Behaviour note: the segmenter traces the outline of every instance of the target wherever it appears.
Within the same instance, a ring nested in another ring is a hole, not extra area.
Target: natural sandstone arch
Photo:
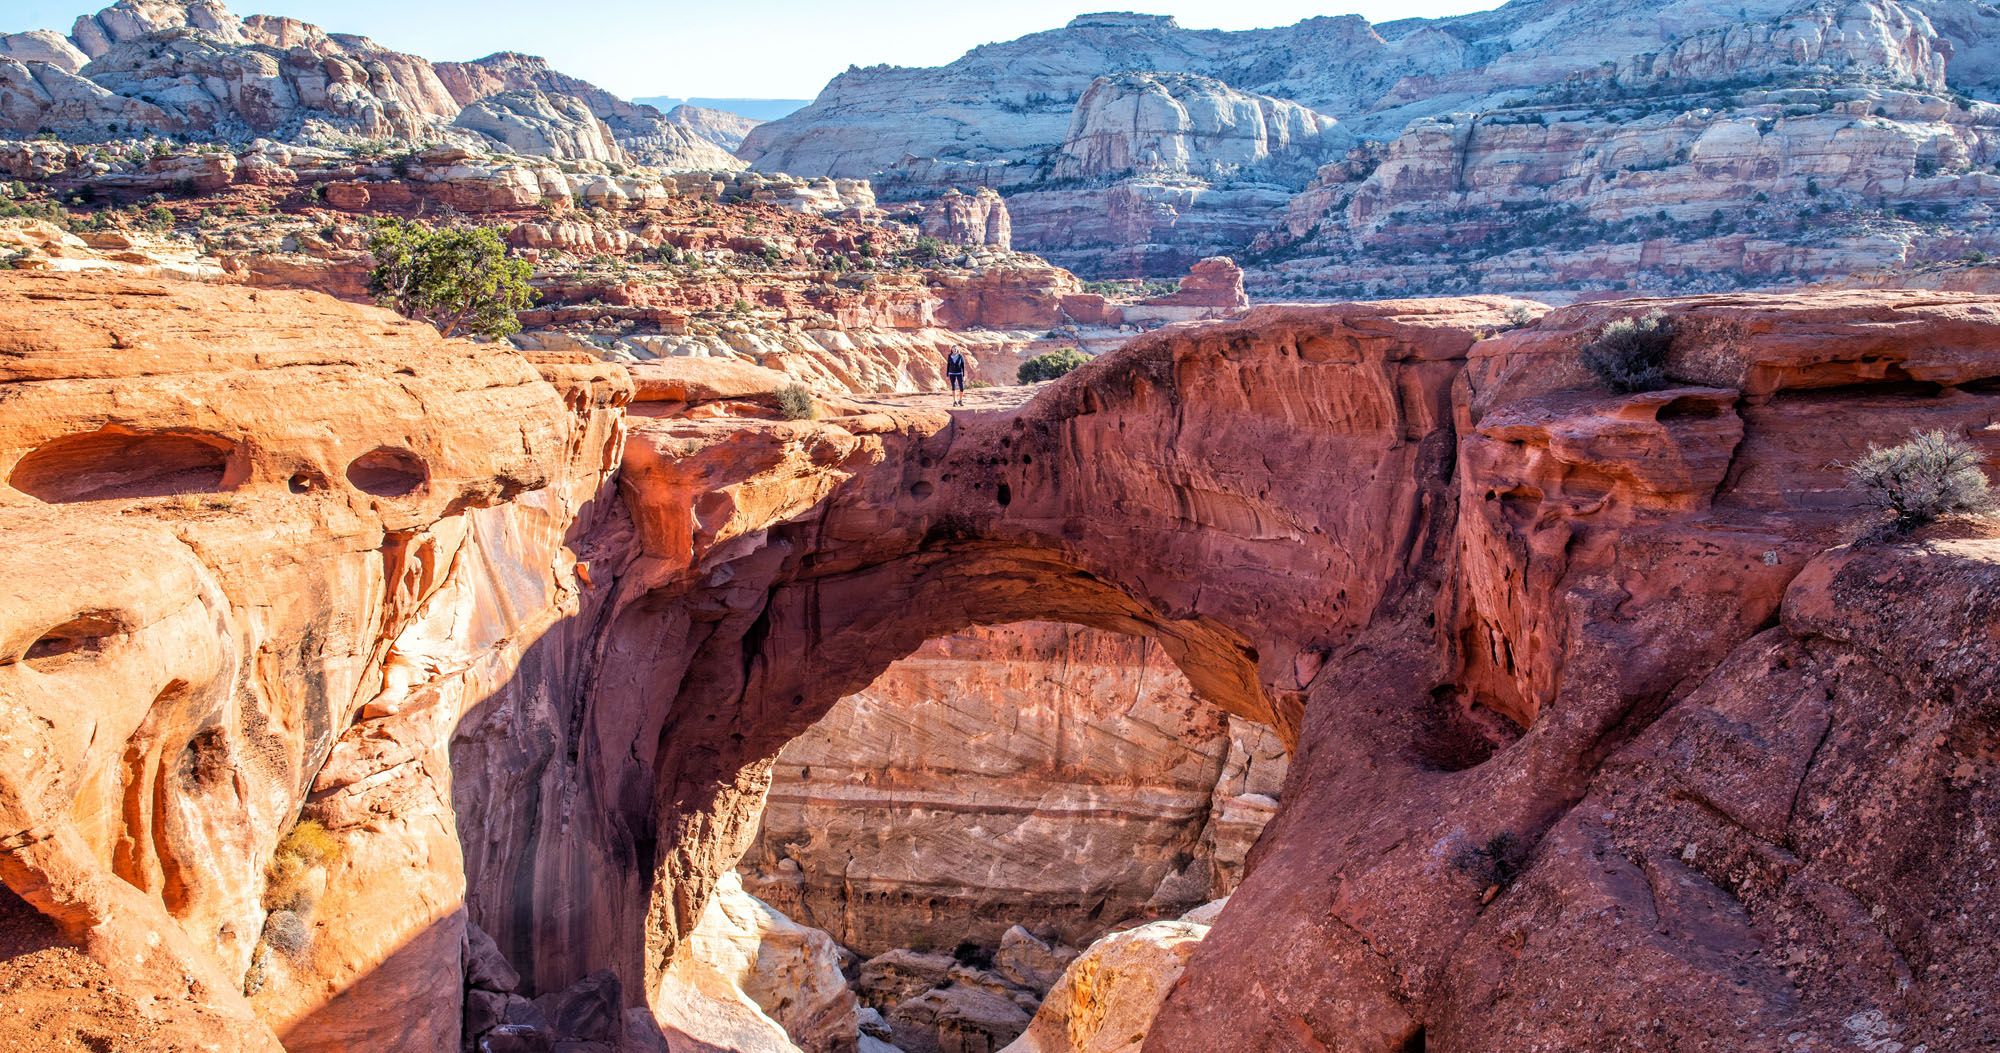
[[[2000,623],[2000,542],[1989,524],[1945,524],[1911,544],[1835,547],[1860,512],[1834,464],[1916,427],[1947,427],[2000,454],[2000,304],[1974,297],[1903,293],[1709,297],[1658,303],[1676,318],[1675,391],[1611,396],[1577,364],[1576,348],[1607,321],[1655,303],[1581,304],[1489,340],[1497,305],[1466,301],[1281,309],[1144,338],[1005,414],[961,417],[886,403],[835,403],[821,422],[626,410],[631,385],[610,366],[544,366],[314,297],[29,272],[0,280],[10,412],[0,419],[0,462],[103,425],[107,404],[149,428],[245,436],[250,475],[224,502],[142,498],[55,504],[0,487],[0,538],[23,571],[1,585],[0,739],[31,765],[0,765],[0,882],[115,969],[114,982],[223,1014],[246,1046],[279,1030],[300,1047],[447,1047],[461,1020],[459,926],[474,919],[546,994],[610,966],[632,1000],[754,813],[767,739],[931,627],[1052,603],[1178,642],[1188,662],[1290,730],[1298,761],[1247,877],[1153,1023],[1152,1049],[1362,1050],[1849,1046],[1980,1048],[1995,975],[1990,926],[1965,891],[2000,888],[1990,629]],[[262,917],[254,875],[311,798],[349,847],[323,916],[341,953],[278,993],[237,994]],[[342,486],[292,488],[302,471],[335,481],[355,450],[392,443],[425,457],[432,483],[408,500],[366,502]],[[80,799],[122,820],[127,784],[202,793],[204,769],[228,775],[197,808],[215,839],[150,818],[87,828],[69,810]],[[142,853],[119,858],[114,838],[148,826],[211,879],[186,900]],[[156,351],[143,378],[106,351],[112,333]],[[328,376],[351,394],[336,403],[296,397]],[[185,711],[175,679],[210,691]],[[111,365],[80,377],[78,346]],[[1502,735],[1471,717],[1513,713]]]
[[[648,748],[655,811],[625,820],[634,853],[658,859],[644,924],[649,972],[671,955],[715,878],[745,847],[776,750],[830,707],[926,640],[971,625],[1048,618],[1158,640],[1202,697],[1298,742],[1304,692],[1327,669],[1327,658],[1400,591],[1442,536],[1436,519],[1448,502],[1451,384],[1478,328],[1501,324],[1502,300],[1354,307],[1336,320],[1323,312],[1262,309],[1240,323],[1162,334],[1076,375],[1015,412],[955,421],[932,414],[869,413],[833,422],[721,435],[669,424],[639,430],[628,445],[623,480],[644,557],[606,637],[626,662],[600,671],[594,705],[607,711],[660,713]],[[812,470],[839,481],[787,496],[783,482]],[[605,956],[634,965],[628,916],[622,950],[600,944]]]
[[[1680,304],[1681,369],[1702,385],[1642,396],[1606,396],[1575,361],[1575,346],[1632,304],[1576,308],[1494,341],[1502,303],[1460,301],[1255,310],[1241,320],[1162,332],[1070,376],[1015,412],[953,419],[890,407],[848,406],[819,424],[641,422],[628,445],[622,477],[638,550],[603,638],[618,661],[597,671],[592,704],[622,720],[606,784],[617,785],[624,858],[656,861],[651,878],[623,886],[649,913],[594,930],[596,954],[637,976],[657,968],[750,831],[770,755],[788,734],[933,631],[1026,613],[1122,627],[1161,640],[1211,697],[1268,717],[1296,747],[1293,774],[1243,885],[1159,1016],[1152,1049],[1195,1049],[1224,1032],[1259,1050],[1394,1050],[1499,1025],[1476,1001],[1493,981],[1467,958],[1506,963],[1515,935],[1482,925],[1483,913],[1520,919],[1538,903],[1505,890],[1517,878],[1546,896],[1586,887],[1629,910],[1630,881],[1603,890],[1569,861],[1616,842],[1578,817],[1611,756],[1658,757],[1650,727],[1737,645],[1775,624],[1786,584],[1855,512],[1827,458],[1801,459],[1796,430],[1823,411],[1787,402],[1786,390],[1824,389],[1862,411],[1836,450],[1890,437],[1915,413],[1959,428],[1989,412],[1994,327],[1985,310],[1907,298],[1840,307],[1749,298]],[[1661,938],[1666,983],[1659,1011],[1721,1041],[1760,1041],[1768,1026],[1800,1026],[1782,992],[1685,964],[1702,931],[1684,926]],[[1855,374],[1899,371],[1962,393],[1941,399],[1895,389],[1850,391]],[[1622,938],[1588,910],[1553,922],[1582,940]],[[1512,982],[1554,984],[1562,956],[1547,949]],[[1708,1020],[1702,1005],[1737,998],[1750,1024]]]

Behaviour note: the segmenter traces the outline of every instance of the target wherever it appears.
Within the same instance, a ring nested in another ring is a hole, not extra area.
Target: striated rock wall
[[[1288,164],[1308,171],[1317,166],[1316,141],[1334,126],[1334,120],[1290,101],[1238,92],[1217,79],[1188,74],[1126,73],[1096,78],[1077,101],[1070,126],[1049,177],[1056,180],[1116,177],[1137,170],[1218,178],[1265,171],[1272,175]]]
[[[1011,249],[1012,232],[1011,221],[1004,199],[990,188],[982,187],[969,196],[953,189],[926,203],[916,219],[924,234],[954,245],[981,246]]]
[[[1055,625],[1030,624],[968,631],[928,643],[840,704],[778,755],[756,845],[742,863],[751,891],[798,920],[828,931],[862,956],[902,947],[949,950],[968,942],[996,951],[1009,927],[1024,923],[1076,947],[1125,922],[1173,913],[1227,893],[1283,779],[1284,758],[1274,738],[1199,701],[1165,655],[1145,640]]]

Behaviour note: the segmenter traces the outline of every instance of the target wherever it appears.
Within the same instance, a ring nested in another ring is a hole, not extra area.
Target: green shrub
[[[792,383],[779,386],[775,392],[781,416],[787,420],[806,420],[816,418],[817,408],[809,388],[802,384]]]
[[[531,305],[536,294],[529,284],[532,269],[526,261],[510,257],[499,228],[478,226],[428,227],[420,223],[389,219],[377,224],[368,246],[375,260],[369,287],[381,305],[430,324],[446,336],[479,335],[498,340],[521,330],[516,314]]]
[[[1583,362],[1601,382],[1614,391],[1623,394],[1654,390],[1667,386],[1671,382],[1666,371],[1666,360],[1673,341],[1672,323],[1663,311],[1655,310],[1641,317],[1617,319],[1605,325],[1593,340],[1582,348]]]
[[[1871,444],[1866,455],[1845,467],[1851,486],[1861,491],[1872,505],[1890,514],[1889,531],[1901,535],[1946,513],[1980,511],[1991,506],[1991,497],[1980,454],[1963,438],[1937,430],[1913,433],[1908,441],[1887,448]]]
[[[1028,384],[1055,379],[1067,374],[1090,360],[1088,356],[1074,349],[1066,348],[1034,357],[1023,363],[1017,371],[1017,381],[1022,384]]]

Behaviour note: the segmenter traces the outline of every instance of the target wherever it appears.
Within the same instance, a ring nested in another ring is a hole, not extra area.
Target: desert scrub
[[[1891,535],[1903,535],[1948,513],[1985,511],[1993,504],[1980,454],[1961,437],[1937,430],[1913,433],[1909,440],[1887,448],[1871,444],[1866,455],[1844,466],[1851,486],[1861,492],[1872,506],[1890,514],[1885,530]]]
[[[310,880],[312,873],[337,860],[340,854],[340,843],[316,820],[304,820],[295,825],[280,843],[269,868],[264,902],[267,909],[275,911],[284,910],[302,913],[311,911],[315,895]]]
[[[306,950],[311,940],[311,933],[304,915],[293,910],[282,909],[273,911],[267,916],[263,934],[264,944],[289,958],[297,958]]]
[[[775,394],[781,416],[787,420],[808,420],[816,417],[817,409],[810,390],[803,384],[792,383],[779,386]]]
[[[1088,356],[1077,350],[1066,348],[1030,358],[1020,366],[1017,372],[1017,381],[1022,384],[1029,384],[1058,378],[1091,360]]]
[[[245,994],[253,994],[267,982],[273,954],[295,961],[304,955],[313,939],[309,919],[317,900],[320,884],[313,880],[341,855],[341,843],[317,821],[305,820],[296,824],[281,841],[269,866],[263,903],[267,911],[260,939],[244,981]]]
[[[1655,310],[1643,316],[1623,318],[1607,323],[1581,351],[1583,362],[1604,385],[1617,393],[1626,394],[1661,389],[1671,383],[1666,370],[1666,361],[1673,342],[1673,324],[1663,311]]]

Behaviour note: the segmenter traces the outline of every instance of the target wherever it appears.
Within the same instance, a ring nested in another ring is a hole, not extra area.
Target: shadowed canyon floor
[[[899,662],[972,627],[1050,620],[1140,639],[1179,668],[1192,695],[1272,734],[1291,756],[1276,808],[1226,906],[1104,940],[1061,974],[1019,1049],[1354,1051],[1995,1049],[1994,881],[2000,540],[1984,520],[1946,521],[1907,543],[1846,544],[1866,515],[1837,464],[1915,427],[1948,429],[2000,451],[2000,302],[1973,294],[1859,291],[1592,304],[1524,315],[1500,297],[1271,308],[1150,333],[1043,388],[954,413],[933,398],[820,398],[816,419],[784,420],[770,378],[680,358],[626,365],[440,340],[431,330],[318,295],[100,276],[0,273],[0,544],[16,571],[0,586],[0,751],[0,898],[2,1045],[150,1049],[453,1049],[472,1034],[493,1049],[680,1050],[730,993],[700,987],[749,930],[822,952],[812,931],[745,909],[733,886],[788,745]],[[1612,396],[1593,381],[1577,351],[1605,322],[1658,307],[1675,320],[1669,389]]]

